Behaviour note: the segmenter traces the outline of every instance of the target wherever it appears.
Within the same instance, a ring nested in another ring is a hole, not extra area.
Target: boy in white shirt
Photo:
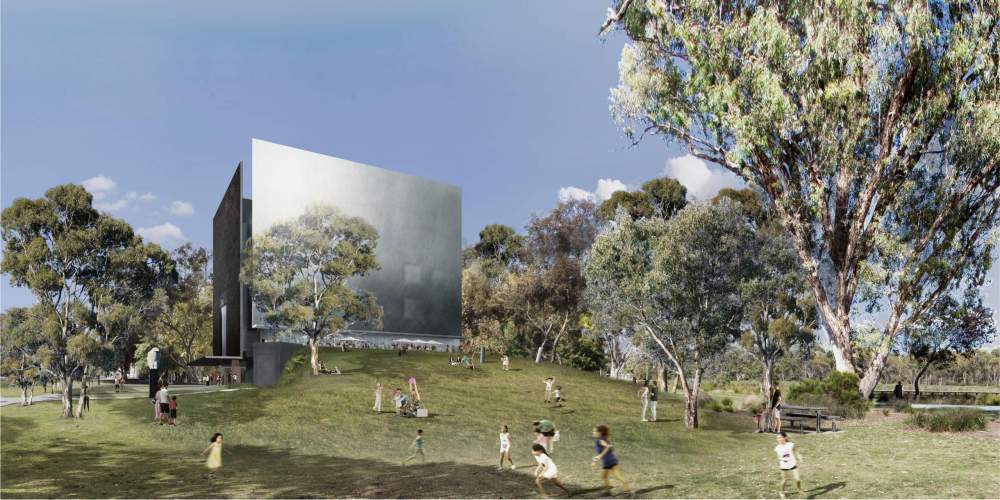
[[[774,450],[778,457],[781,474],[781,480],[779,494],[780,498],[785,499],[784,491],[789,473],[795,481],[799,493],[804,494],[801,484],[799,471],[797,467],[800,458],[795,450],[794,443],[787,441],[787,434],[782,431],[777,437],[777,445]]]
[[[550,403],[551,401],[553,389],[554,379],[553,377],[548,377],[544,379],[545,387],[545,394],[544,403]]]

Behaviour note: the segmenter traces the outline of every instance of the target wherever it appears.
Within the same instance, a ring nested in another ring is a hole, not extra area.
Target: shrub
[[[888,416],[890,415],[890,411],[888,408],[884,408],[882,411],[883,415],[887,417]]]
[[[908,413],[912,413],[912,407],[907,401],[903,400],[893,400],[891,404],[892,409],[897,412]]]
[[[722,407],[724,411],[728,412],[732,412],[734,409],[734,405],[732,399],[728,397],[724,397],[720,402]]]
[[[289,358],[284,367],[282,372],[281,381],[286,381],[291,379],[292,375],[296,373],[303,365],[307,364],[310,354],[307,348],[303,348],[298,351]]]
[[[984,405],[995,406],[1000,406],[1000,394],[983,394],[979,399],[978,404]]]
[[[858,389],[858,377],[854,374],[833,371],[823,380],[806,379],[792,385],[789,391],[788,399],[793,402],[806,405],[825,406],[830,408],[831,413],[848,418],[863,418],[867,413],[870,407],[870,402],[863,398]]]
[[[964,408],[962,409],[945,409],[914,412],[906,421],[910,426],[927,430],[931,432],[968,432],[986,430],[986,416],[980,411]]]
[[[697,400],[697,406],[700,408],[712,408],[715,403],[714,399],[709,395],[703,392],[699,392]]]

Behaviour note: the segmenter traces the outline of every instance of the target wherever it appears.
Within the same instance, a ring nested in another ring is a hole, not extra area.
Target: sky
[[[211,248],[211,218],[238,161],[249,162],[252,137],[455,184],[462,189],[462,241],[474,244],[483,225],[500,222],[521,230],[530,217],[568,198],[604,199],[617,189],[631,189],[661,174],[677,177],[694,197],[709,197],[721,187],[742,185],[734,175],[686,155],[683,149],[654,137],[633,148],[608,113],[608,95],[618,78],[617,63],[625,38],[619,33],[602,40],[597,34],[610,0],[516,1],[394,1],[196,2],[130,1],[48,2],[5,0],[0,5],[0,97],[0,201],[5,208],[17,197],[38,197],[57,183],[83,183],[94,196],[96,206],[130,222],[145,238],[171,248],[186,242]],[[4,277],[0,295],[2,308],[30,304],[30,294],[11,287]],[[1000,291],[995,284],[986,292],[1000,311]]]

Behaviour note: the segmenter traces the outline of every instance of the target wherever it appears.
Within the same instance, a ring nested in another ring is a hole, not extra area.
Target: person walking
[[[507,425],[502,425],[499,436],[500,452],[500,461],[498,470],[503,470],[503,466],[505,458],[509,462],[512,470],[517,469],[512,459],[510,448],[511,448],[511,439]]]
[[[402,465],[406,465],[407,462],[418,457],[419,457],[422,464],[425,460],[423,440],[422,429],[418,429],[416,432],[416,436],[411,446],[414,451],[414,453],[403,460]]]
[[[554,377],[548,377],[544,379],[545,391],[545,396],[543,401],[550,404],[552,395],[554,383]]]
[[[215,474],[222,466],[223,436],[221,433],[214,433],[210,439],[210,446],[203,451],[202,455],[208,454],[208,457],[206,461],[206,466],[209,470],[209,477],[215,480]]]
[[[381,406],[383,387],[381,383],[377,381],[376,383],[374,395],[374,404],[372,410],[376,413],[381,413]]]
[[[89,387],[85,382],[82,386],[83,404],[83,411],[90,411],[90,404]]]
[[[641,422],[648,422],[646,416],[649,404],[649,395],[650,393],[648,381],[646,381],[643,385],[638,392],[642,406],[641,415]]]
[[[801,459],[796,450],[794,444],[788,440],[786,432],[779,432],[777,439],[777,445],[774,450],[778,457],[779,461],[779,468],[781,472],[781,479],[779,493],[780,498],[785,499],[784,491],[789,475],[794,479],[799,494],[805,494],[802,488],[800,478],[800,474],[797,466]]]
[[[657,419],[657,413],[658,391],[657,383],[653,383],[649,388],[649,403],[651,411],[651,421],[656,423]]]
[[[411,393],[411,397],[418,402],[421,398],[417,386],[417,382],[414,376],[411,375],[408,380],[409,388]]]
[[[160,390],[156,394],[156,399],[159,409],[159,423],[162,424],[168,421],[169,417],[169,406],[170,400],[169,389],[169,383],[165,382],[161,386]]]
[[[536,443],[532,447],[532,453],[538,465],[535,471],[535,484],[538,491],[541,496],[546,497],[547,495],[543,486],[543,482],[547,479],[565,492],[568,497],[571,493],[558,478],[558,468],[545,449],[542,445]]]
[[[505,371],[509,371],[509,366],[510,362],[508,354],[504,354],[501,359],[502,365],[502,370]]]
[[[776,383],[770,399],[771,428],[772,432],[779,433],[781,432],[781,416],[780,412],[781,410],[782,396],[779,385]]]
[[[603,424],[597,426],[594,430],[592,436],[595,442],[594,447],[597,454],[592,461],[592,468],[595,468],[599,462],[602,469],[602,477],[605,493],[609,497],[611,493],[611,488],[609,480],[609,474],[614,476],[623,485],[625,492],[631,494],[631,489],[629,485],[622,475],[620,471],[618,458],[613,451],[613,447],[610,441],[610,435],[611,431],[609,426]]]
[[[896,400],[903,400],[904,398],[903,386],[901,381],[897,381],[897,383],[894,387],[893,391],[893,395]]]

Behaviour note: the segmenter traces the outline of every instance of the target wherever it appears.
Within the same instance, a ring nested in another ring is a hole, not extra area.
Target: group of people
[[[412,416],[421,406],[421,399],[415,376],[410,376],[407,382],[410,396],[405,395],[400,387],[394,390],[392,399],[395,407],[395,414],[398,416]],[[371,410],[376,413],[381,413],[382,398],[384,387],[381,382],[376,381],[374,393],[374,404]]]
[[[154,418],[153,422],[162,425],[169,425],[173,426],[177,424],[177,397],[169,394],[169,383],[163,381],[160,385],[154,396]]]
[[[564,402],[562,387],[555,384],[555,378],[550,376],[543,380],[545,387],[544,403],[555,403],[555,406],[562,407]]]
[[[768,397],[768,401],[761,404],[754,415],[754,419],[756,428],[756,432],[768,432],[781,433],[781,408],[783,401],[783,397],[779,386],[776,382]]]

